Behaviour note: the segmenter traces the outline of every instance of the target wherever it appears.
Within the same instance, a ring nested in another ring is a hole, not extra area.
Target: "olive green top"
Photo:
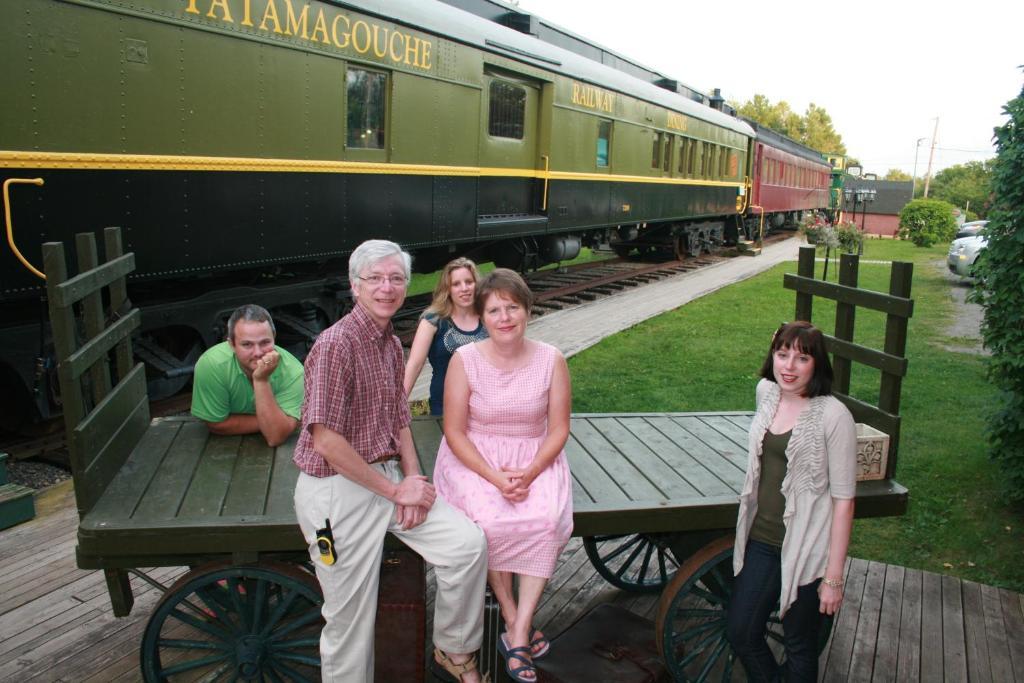
[[[786,450],[793,430],[778,435],[769,431],[765,432],[762,449],[761,475],[758,486],[758,499],[757,512],[748,537],[752,539],[781,548],[785,534],[783,515],[785,507],[785,498],[780,490],[787,471]]]

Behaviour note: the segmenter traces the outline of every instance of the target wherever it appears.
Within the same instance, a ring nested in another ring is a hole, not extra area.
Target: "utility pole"
[[[927,199],[929,189],[931,173],[937,138],[937,133],[939,118],[936,116],[933,132],[932,142],[926,174],[925,181],[925,185],[923,193],[923,198]]]

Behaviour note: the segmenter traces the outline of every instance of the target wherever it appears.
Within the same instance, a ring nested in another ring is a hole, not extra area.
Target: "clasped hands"
[[[395,519],[397,524],[404,530],[412,529],[422,523],[425,519],[436,498],[436,490],[424,475],[412,475],[406,477],[398,484],[393,501],[396,505]]]
[[[495,471],[494,476],[491,482],[501,493],[506,500],[513,503],[523,502],[529,495],[529,487],[534,477],[529,475],[527,471],[507,468],[503,468],[499,471]]]

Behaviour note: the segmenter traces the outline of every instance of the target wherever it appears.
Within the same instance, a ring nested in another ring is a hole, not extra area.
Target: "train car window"
[[[347,130],[346,143],[349,148],[372,149],[383,149],[385,145],[385,137],[387,74],[355,68],[349,68],[346,75],[347,85]]]
[[[703,154],[704,154],[704,144],[700,141],[696,141],[693,155],[691,158],[689,168],[689,175],[692,177],[696,177],[700,172]]]
[[[489,120],[489,134],[494,137],[517,139],[521,140],[524,136],[526,103],[526,90],[521,86],[506,82],[494,80],[490,85]]]
[[[681,140],[679,157],[678,160],[678,173],[681,175],[685,174],[686,162],[690,147],[690,141],[685,138]]]
[[[665,134],[663,158],[662,170],[667,173],[671,171],[671,164],[672,152],[674,140],[674,136],[670,134]]]
[[[607,120],[600,120],[598,123],[598,129],[596,159],[596,165],[599,167],[608,167],[610,159],[610,142],[612,122]]]
[[[718,175],[719,179],[723,179],[727,176],[728,154],[726,148],[720,149]]]
[[[661,133],[657,133],[652,143],[652,168],[656,169],[661,167],[660,159],[661,155],[662,139],[663,135]]]

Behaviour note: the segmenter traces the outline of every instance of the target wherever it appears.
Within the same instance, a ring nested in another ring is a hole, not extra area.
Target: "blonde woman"
[[[407,359],[404,380],[405,391],[409,396],[426,360],[430,361],[432,371],[429,403],[431,415],[443,415],[443,397],[446,372],[452,356],[459,347],[486,338],[487,332],[474,306],[478,271],[473,261],[460,257],[449,262],[444,268],[434,291],[432,303],[423,313]]]

